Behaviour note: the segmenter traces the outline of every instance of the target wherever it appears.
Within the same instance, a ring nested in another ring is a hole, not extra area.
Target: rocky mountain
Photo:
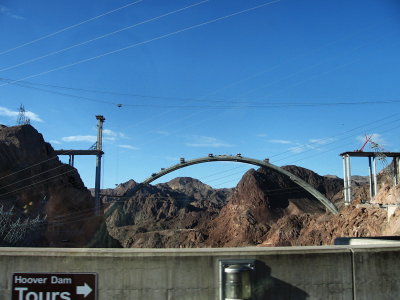
[[[51,145],[45,142],[42,135],[29,125],[9,127],[0,126],[0,204],[1,232],[0,239],[1,245],[30,245],[84,247],[90,241],[101,223],[101,218],[96,216],[94,212],[94,200],[90,193],[85,187],[76,169],[60,162]]]
[[[114,193],[110,193],[104,197],[104,202],[112,202],[112,206],[106,211],[107,225],[110,235],[119,241],[125,247],[198,247],[205,239],[197,229],[201,225],[216,217],[221,209],[225,204],[228,196],[233,192],[229,189],[215,190],[195,179],[185,177],[173,179],[169,182],[153,186],[147,185],[136,191],[136,184],[132,180],[117,187]]]
[[[324,214],[326,209],[311,195],[292,182],[285,176],[275,171],[262,168],[258,170],[251,170],[246,173],[238,184],[232,196],[227,204],[221,211],[220,215],[211,223],[209,231],[209,237],[207,244],[211,246],[237,246],[256,245],[262,243],[266,238],[274,224],[287,215],[312,214]],[[309,170],[294,166],[287,166],[283,168],[301,178],[317,189],[329,199],[333,200],[337,194],[342,188],[342,180],[320,176]]]
[[[121,201],[119,207],[114,204],[110,209],[107,225],[111,235],[125,247],[232,247],[256,245],[263,246],[324,245],[333,244],[335,238],[346,236],[375,236],[400,233],[400,212],[396,211],[388,223],[386,211],[377,204],[360,204],[368,197],[369,187],[358,182],[353,188],[353,203],[349,206],[343,207],[343,179],[331,176],[321,176],[309,170],[295,166],[287,166],[283,168],[306,181],[339,207],[340,213],[336,215],[330,213],[311,195],[277,172],[261,168],[257,170],[252,169],[245,173],[241,180],[233,191],[217,191],[192,178],[177,178],[167,183],[154,186],[147,186],[135,193],[135,185],[131,185],[125,192],[127,199]],[[374,200],[380,203],[399,203],[399,186],[390,186],[385,183],[381,187],[380,192]],[[219,205],[212,205],[209,196],[221,192]]]
[[[118,186],[115,193],[124,194],[119,201],[115,201],[107,213],[107,225],[111,236],[120,241],[124,247],[199,247],[210,246],[217,247],[254,245],[262,243],[275,222],[288,214],[325,214],[325,209],[313,196],[304,191],[280,173],[262,168],[256,171],[252,169],[247,172],[234,190],[215,190],[195,179],[186,177],[173,179],[169,182],[154,186],[148,185],[136,191],[136,184],[126,184],[120,185],[130,187],[122,191]],[[284,167],[308,182],[329,198],[338,201],[340,192],[343,184],[341,179],[320,176],[309,170],[293,166]],[[103,200],[109,203],[115,194],[111,193]]]

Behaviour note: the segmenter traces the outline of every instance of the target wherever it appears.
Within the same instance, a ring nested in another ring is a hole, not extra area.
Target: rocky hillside
[[[309,170],[295,166],[286,166],[285,169],[306,181],[339,207],[340,212],[337,216],[326,212],[324,207],[312,196],[279,173],[261,168],[257,170],[251,169],[246,173],[233,191],[225,190],[214,191],[197,180],[189,178],[177,178],[167,183],[154,186],[149,185],[134,193],[137,184],[129,181],[115,190],[123,196],[109,208],[107,225],[111,235],[125,247],[231,247],[257,245],[262,246],[329,245],[338,237],[363,237],[396,234],[400,233],[400,212],[396,211],[388,223],[386,210],[380,208],[378,204],[387,203],[399,203],[399,187],[387,185],[388,180],[384,180],[379,193],[372,204],[360,204],[369,197],[369,188],[359,180],[353,187],[353,204],[347,207],[343,207],[343,180],[332,176],[321,176]]]
[[[247,172],[234,190],[215,190],[197,180],[190,178],[177,178],[167,183],[154,186],[148,185],[135,192],[136,184],[131,181],[117,187],[114,192],[106,191],[110,195],[104,199],[105,203],[115,201],[107,213],[107,225],[111,236],[120,241],[124,247],[201,247],[210,246],[217,247],[255,245],[263,242],[273,225],[280,219],[289,214],[325,214],[325,209],[314,197],[303,190],[279,173],[261,168],[257,171],[253,169]],[[320,176],[310,170],[288,165],[286,169],[307,181],[332,200],[339,201],[337,194],[341,191],[343,183],[341,179]],[[116,195],[119,200],[113,199]]]
[[[107,218],[107,225],[110,235],[116,239],[125,247],[200,247],[204,240],[204,236],[196,229],[216,217],[232,191],[228,189],[215,190],[195,179],[185,177],[173,179],[169,182],[153,186],[148,184],[135,192],[136,183],[132,180],[120,185],[112,192],[108,191],[108,195],[104,199],[105,203],[113,202],[105,214]]]
[[[209,225],[209,238],[207,242],[208,246],[237,246],[256,245],[265,241],[273,226],[283,218],[289,215],[311,214],[320,215],[325,213],[325,208],[310,194],[297,186],[286,177],[272,170],[267,170],[262,168],[256,171],[252,169],[246,173],[238,184],[232,196],[227,204],[221,211],[220,215]],[[343,184],[341,179],[326,178],[306,169],[293,166],[286,166],[284,169],[296,175],[304,180],[317,189],[329,199],[337,201],[340,197],[336,196],[341,190]]]
[[[3,245],[19,246],[28,245],[83,247],[92,239],[102,220],[94,214],[94,200],[90,193],[85,187],[76,169],[60,162],[51,145],[45,142],[42,135],[29,125],[9,127],[0,126],[0,217],[7,222],[2,223],[0,242]]]

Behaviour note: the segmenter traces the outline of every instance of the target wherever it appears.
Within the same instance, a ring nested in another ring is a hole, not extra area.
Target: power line
[[[55,159],[58,159],[58,156],[54,156],[54,157],[49,158],[41,161],[37,163],[30,165],[24,168],[17,171],[11,173],[4,176],[0,177],[0,181],[10,176],[12,176],[20,172],[22,172],[39,165]],[[68,153],[67,149],[66,152],[64,154]]]
[[[339,147],[336,147],[327,151],[322,152],[324,153],[318,153],[313,155],[314,156],[309,156],[295,161],[291,163],[299,162],[297,161],[308,159],[316,156],[317,155],[325,154],[325,153],[330,152],[338,148]],[[400,125],[393,127],[386,130],[383,132],[393,131],[391,130],[398,129],[400,126]]]
[[[320,141],[324,141],[329,142],[323,144],[324,146],[340,142],[347,139],[352,138],[362,133],[353,134],[339,140],[333,138],[344,135],[348,133],[352,132],[358,129],[365,128],[366,125],[375,125],[368,130],[374,130],[382,127],[399,121],[400,119],[396,119],[376,126],[376,123],[378,123],[398,115],[398,113],[364,124],[356,127],[334,136],[323,139]],[[289,150],[280,153],[276,155],[269,156],[269,158],[277,157],[277,156],[288,153],[291,153],[290,156],[279,159],[274,161],[274,163],[280,161],[290,158],[296,155],[302,155],[307,152],[316,151],[316,148],[309,148],[315,145],[319,145],[319,142],[310,143],[297,146],[308,149],[300,153],[296,153],[294,154]],[[247,166],[239,166],[230,169],[214,173],[200,178],[202,179],[214,176],[220,174],[229,172],[233,170],[239,169],[243,169]],[[296,162],[319,155],[324,154],[338,148],[343,146],[340,146],[321,152],[305,158],[301,158],[295,161]],[[215,182],[225,178],[239,174],[244,171],[239,171],[212,180],[208,180],[208,182]],[[394,130],[400,126],[395,126],[387,130]],[[216,185],[221,185],[228,182],[219,183]],[[333,140],[330,142],[327,141]]]
[[[80,46],[96,41],[113,35],[139,26],[148,23],[162,18],[188,9],[197,6],[211,0],[206,0],[190,5],[180,9],[172,11],[150,19],[140,22],[130,26],[125,27],[121,29],[111,32],[83,42],[79,43],[73,45],[56,51],[50,52],[44,55],[31,59],[24,61],[24,62],[0,69],[0,73],[1,72],[13,69],[17,67],[21,66],[55,55]]]
[[[280,2],[282,0],[274,0],[276,1],[267,2],[263,4],[259,5],[243,10],[233,13],[201,23],[184,28],[179,30],[150,39],[137,43],[133,44],[111,51],[84,59],[68,64],[45,71],[35,74],[13,81],[12,83],[39,76],[71,67],[100,58],[113,54],[118,53],[142,45],[155,41],[163,39],[171,36],[197,28],[210,24],[223,20],[251,11],[270,5]],[[7,85],[8,84],[2,84],[0,87]]]
[[[24,178],[13,182],[7,185],[1,186],[0,185],[0,190],[2,190],[13,185],[15,185],[19,183],[27,180],[32,179],[36,177],[44,174],[47,173],[51,172],[55,170],[67,166],[64,164],[62,164],[58,166],[44,171],[36,174],[29,177]]]
[[[137,0],[139,1],[132,2],[120,7],[99,15],[86,20],[75,24],[64,28],[49,34],[45,35],[41,37],[28,42],[24,43],[20,45],[1,52],[0,51],[0,55],[10,52],[23,47],[29,45],[56,35],[60,33],[64,32],[73,28],[75,28],[84,24],[100,18],[133,5],[143,1],[144,0]]]
[[[118,103],[99,99],[90,98],[88,97],[71,94],[45,89],[27,85],[21,84],[21,82],[17,80],[18,81],[13,81],[5,80],[4,78],[0,78],[1,81],[6,81],[8,85],[9,84],[16,85],[25,88],[32,89],[45,92],[62,96],[70,97],[87,101],[95,102],[99,103],[108,104],[116,106],[118,105]]]
[[[255,91],[272,85],[282,81],[283,80],[292,78],[296,75],[301,74],[305,70],[311,70],[317,67],[322,65],[332,59],[332,57],[328,57],[328,58],[298,70],[287,75],[282,79],[282,78],[257,87],[240,94],[243,95],[241,96],[250,94]],[[386,37],[382,36],[380,36],[372,41],[366,42],[353,48],[346,51],[345,55],[357,51],[366,47],[372,43],[376,44],[376,43]],[[350,65],[356,61],[362,58],[358,57],[349,62],[337,65],[333,68],[326,70],[322,73],[324,75],[336,70],[337,70]],[[305,79],[304,78],[299,82],[289,87],[285,85],[285,90],[299,85],[310,80],[310,78],[321,77],[321,73],[319,73]],[[392,31],[390,35],[396,35],[396,31]]]
[[[119,96],[131,97],[153,99],[175,100],[184,101],[188,101],[211,102],[220,102],[224,103],[226,102],[230,102],[230,100],[224,99],[209,99],[202,97],[197,98],[191,97],[179,97],[169,96],[149,95],[112,91],[89,89],[79,88],[48,84],[34,82],[20,81],[18,83],[23,87],[27,87],[31,85],[48,87],[52,88],[68,90],[74,91],[94,93],[101,94]],[[0,77],[0,80],[12,84],[16,80],[8,78]],[[120,103],[125,106],[127,104]],[[64,95],[70,95],[69,93]]]
[[[319,152],[315,154],[315,153],[307,157],[301,158],[297,160],[291,162],[288,164],[298,163],[296,162],[302,161],[309,158],[313,158],[318,155],[322,155],[332,151],[341,147],[343,146],[341,145],[338,146],[324,151]],[[235,172],[211,181],[216,181],[225,178],[236,175],[242,173],[240,172]],[[293,157],[295,155],[302,155],[307,152],[313,151],[317,151],[314,149],[309,148],[309,149],[300,153],[294,154],[293,153],[290,157]],[[399,121],[397,120],[390,122],[381,125],[374,128],[379,128],[388,124]],[[400,125],[398,126],[393,127],[384,131],[390,131],[396,129],[400,127]],[[275,161],[273,162],[281,161],[286,159],[289,158],[289,157],[287,157]],[[227,181],[218,184],[216,185],[221,185],[232,181]],[[346,139],[348,139],[354,137],[354,135],[352,135],[345,138]],[[334,141],[334,142],[328,144],[332,144],[338,142],[338,141]],[[291,150],[287,151],[285,152],[291,152],[289,151]],[[341,141],[345,140],[343,139],[342,139]]]
[[[306,143],[298,145],[295,147],[302,148],[306,148],[310,149],[306,151],[314,150],[313,149],[309,147],[311,146],[321,144],[321,142],[325,144],[323,145],[331,144],[337,141],[336,138],[340,136],[345,135],[358,129],[364,128],[364,131],[366,126],[370,126],[376,123],[387,120],[388,119],[399,115],[399,113],[395,113],[395,114],[390,115],[380,119],[368,122],[353,128],[337,134],[326,138],[321,139],[318,141],[310,143]],[[271,156],[269,156],[270,159],[273,158],[286,154],[291,153],[291,156],[300,154],[302,153],[294,154],[293,154],[292,150],[287,150]],[[394,122],[396,122],[400,119],[395,119],[397,120],[387,122],[382,125],[377,126],[370,128],[373,129],[379,128],[387,124],[390,124]],[[352,135],[346,138],[352,137],[355,135]],[[281,160],[276,160],[279,161],[284,159],[279,159]],[[359,134],[358,132],[357,135]]]
[[[223,109],[221,110],[230,109],[238,109],[279,108],[284,108],[319,107],[342,106],[373,105],[394,104],[400,103],[400,100],[395,99],[379,100],[344,101],[328,102],[268,102],[266,103],[254,101],[240,102],[230,100],[191,98],[183,98],[155,96],[143,96],[141,97],[172,99],[209,102],[220,102],[227,103],[224,105],[179,105],[165,104],[143,103],[132,104],[128,103],[114,102],[72,94],[45,89],[32,86],[33,84],[27,85],[22,81],[0,78],[0,81],[4,81],[9,84],[16,85],[21,87],[45,92],[62,96],[111,105],[119,107],[133,107],[137,108],[144,107],[186,109]],[[36,84],[43,86],[45,84]],[[75,88],[66,88],[70,90]]]
[[[25,186],[2,194],[0,194],[0,197],[2,197],[6,195],[12,194],[21,190],[23,190],[30,187],[34,187],[40,183],[43,183],[49,181],[66,174],[71,173],[77,171],[74,169],[72,169],[67,171],[56,175],[51,177]]]
[[[298,146],[301,148],[308,148],[307,150],[303,151],[300,153],[291,153],[290,158],[297,155],[301,155],[308,152],[316,150],[307,146],[320,145],[318,142],[314,142],[316,143],[311,143]],[[362,134],[362,132],[360,132],[355,135],[349,135],[344,137],[339,140],[335,140],[335,139],[330,142],[323,144],[324,145],[328,145],[333,144],[339,141],[341,142],[348,139],[353,138],[358,135]],[[371,127],[369,130],[374,130],[399,121],[400,119],[396,119],[382,124],[378,126]],[[334,136],[334,137],[343,135],[354,130],[349,130],[342,134],[341,134]],[[284,160],[288,158],[290,157],[285,157],[277,160],[275,160],[275,162]],[[286,153],[291,152],[291,150],[287,150],[289,151],[282,152],[282,154]],[[399,115],[400,114],[395,114],[391,116]],[[356,128],[362,128],[362,126],[360,126]],[[365,132],[365,128],[364,127],[363,132]],[[277,156],[281,154],[279,154],[274,156],[273,157]],[[369,125],[371,123],[369,123],[365,125]],[[397,127],[393,127],[396,128],[399,126],[395,126]],[[328,140],[329,138],[325,139]],[[296,162],[299,161],[298,159]],[[392,128],[390,130],[394,129]],[[384,119],[379,119],[382,120]],[[334,148],[335,149],[338,147]]]

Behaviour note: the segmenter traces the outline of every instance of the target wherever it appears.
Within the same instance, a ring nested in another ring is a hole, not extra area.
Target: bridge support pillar
[[[73,167],[74,167],[74,155],[72,154],[70,155],[69,156],[69,165]]]
[[[101,115],[97,115],[96,118],[98,121],[98,131],[96,148],[99,152],[96,156],[96,168],[95,189],[95,210],[97,215],[100,215],[100,186],[101,174],[102,144],[102,137],[103,123],[106,119]]]
[[[374,157],[369,156],[371,157],[368,157],[369,161],[369,174],[370,194],[370,200],[371,202],[376,195],[378,190],[377,175],[376,159],[375,155]]]
[[[352,197],[351,192],[351,173],[350,156],[348,155],[344,155],[343,158],[344,181],[344,199],[345,205],[349,205],[350,204],[352,199],[350,198]]]
[[[394,171],[393,169],[394,175],[394,185],[400,184],[399,183],[399,157],[394,157],[393,160],[393,165]]]

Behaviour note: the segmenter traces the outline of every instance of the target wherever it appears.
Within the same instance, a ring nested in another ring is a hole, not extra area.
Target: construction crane
[[[360,149],[353,151],[356,152],[363,152],[364,149],[367,144],[371,141],[372,137],[372,135],[369,136],[365,135],[365,139],[366,139],[364,143]]]

